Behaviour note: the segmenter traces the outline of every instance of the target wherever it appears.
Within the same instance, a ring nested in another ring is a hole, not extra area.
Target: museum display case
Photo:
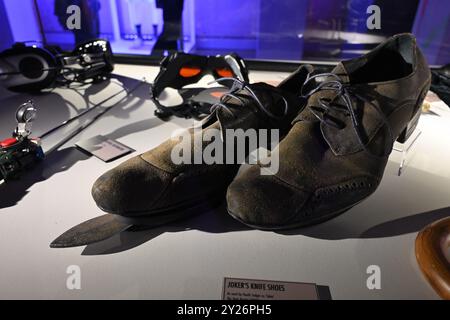
[[[0,0],[0,143],[0,299],[77,300],[91,299],[196,300],[264,300],[264,307],[250,304],[243,315],[270,315],[277,306],[273,300],[428,300],[449,299],[450,245],[449,237],[450,197],[450,66],[450,3],[434,0],[393,1],[381,0],[240,0]],[[195,315],[211,309],[191,309],[186,303],[177,315]],[[236,315],[236,309],[225,307],[224,314]]]

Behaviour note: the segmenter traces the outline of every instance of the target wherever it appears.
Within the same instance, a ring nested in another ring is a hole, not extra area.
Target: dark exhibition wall
[[[449,2],[434,0],[429,1],[345,0],[262,1],[258,0],[227,1],[211,0],[188,0],[176,1],[172,0],[167,3],[172,8],[178,8],[182,25],[182,36],[177,39],[177,48],[189,53],[214,54],[233,51],[248,59],[335,61],[356,56],[365,50],[369,50],[393,34],[412,31],[417,37],[430,65],[440,65],[449,60],[450,29],[449,24]],[[150,0],[87,0],[91,9],[89,27],[94,30],[92,34],[110,40],[115,53],[147,55],[157,51],[151,51],[163,31],[164,20],[163,9],[158,7],[158,1]],[[72,32],[63,28],[63,21],[54,0],[1,0],[0,10],[2,31],[0,47],[6,48],[16,41],[42,41],[68,49],[72,48],[77,36]],[[381,7],[381,29],[367,30],[366,22],[369,15],[366,10],[371,4]],[[61,5],[82,2],[73,0],[60,0]],[[225,12],[234,12],[231,16]]]

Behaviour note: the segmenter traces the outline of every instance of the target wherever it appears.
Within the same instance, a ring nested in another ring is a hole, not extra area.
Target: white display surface
[[[90,194],[91,186],[100,175],[128,158],[151,149],[169,137],[174,130],[190,126],[194,121],[174,118],[166,123],[154,117],[154,105],[148,98],[148,86],[143,86],[91,126],[48,157],[45,163],[28,174],[20,181],[0,186],[0,299],[221,299],[223,277],[315,283],[329,288],[332,299],[434,299],[438,298],[419,270],[414,253],[414,242],[418,231],[428,223],[450,215],[450,109],[444,106],[422,116],[419,125],[422,135],[409,155],[402,176],[397,176],[400,154],[393,151],[380,187],[373,196],[337,218],[316,226],[277,233],[251,230],[234,221],[223,208],[153,230],[123,233],[100,243],[78,248],[62,249],[49,249],[50,242],[76,224],[103,214],[96,206]],[[73,90],[57,89],[50,94],[33,97],[40,112],[33,133],[38,134],[93,104],[121,91],[120,82],[114,80],[99,92],[90,87],[88,101]],[[138,151],[109,164],[88,156],[73,148],[75,142],[101,134],[116,140]],[[7,138],[15,126],[14,115],[16,107],[30,97],[0,90],[0,138]],[[159,69],[154,67],[118,65],[114,73],[137,79],[145,78],[152,80]],[[66,285],[68,277],[67,268],[74,265],[81,269],[81,290],[69,290]],[[380,266],[381,290],[367,289],[367,268],[372,265]],[[283,73],[251,72],[251,81],[279,81],[287,75]],[[50,146],[62,138],[67,129],[44,142]],[[127,95],[123,93],[104,105],[111,105]],[[127,80],[127,86],[133,86],[134,81]]]

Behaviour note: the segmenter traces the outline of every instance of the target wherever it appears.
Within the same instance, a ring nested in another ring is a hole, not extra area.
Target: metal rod
[[[106,102],[117,96],[125,91],[127,91],[127,89],[122,89],[122,90],[111,96],[105,99],[84,111],[73,117],[65,121],[53,128],[45,132],[37,138],[42,139],[56,131],[61,128],[65,126],[82,117],[88,113],[94,110]],[[130,93],[136,89],[137,88],[133,88],[129,93]],[[143,79],[142,81],[138,86],[145,82],[144,81]]]
[[[126,98],[125,97],[112,106],[108,107],[102,112],[97,115],[90,121],[84,125],[81,126],[76,129],[66,137],[50,149],[45,153],[47,155],[52,152],[56,150],[81,132],[83,131],[91,125],[102,116],[119,104],[122,100]],[[40,137],[45,136],[55,131],[73,121],[77,119],[96,108],[105,102],[116,96],[127,89],[124,89],[93,107],[92,107],[79,115],[66,121],[62,124],[50,130]],[[142,81],[134,87],[127,93],[130,94],[136,90],[146,82]]]

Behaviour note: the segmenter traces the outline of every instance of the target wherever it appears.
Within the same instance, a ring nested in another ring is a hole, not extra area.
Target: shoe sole
[[[209,210],[216,208],[222,203],[224,196],[218,195],[213,195],[199,200],[182,203],[178,205],[154,211],[145,211],[125,213],[116,213],[105,210],[99,206],[101,210],[107,213],[112,214],[120,221],[135,226],[156,227],[199,214],[206,212]],[[136,216],[132,216],[132,214],[137,214]],[[126,215],[130,213],[130,217]]]
[[[235,215],[232,211],[227,208],[228,214],[238,221],[251,228],[260,230],[269,231],[286,230],[299,228],[306,227],[318,224],[332,219],[344,213],[352,208],[357,205],[364,200],[364,199],[350,206],[340,210],[327,215],[325,215],[315,219],[312,219],[306,222],[301,222],[295,223],[288,225],[264,226],[256,225],[251,224],[244,221]]]

